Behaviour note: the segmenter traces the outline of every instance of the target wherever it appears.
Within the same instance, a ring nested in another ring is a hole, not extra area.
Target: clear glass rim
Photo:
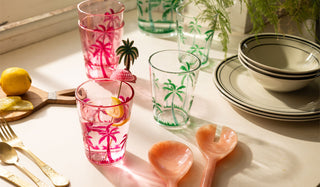
[[[122,22],[121,26],[108,31],[109,30],[105,31],[101,31],[87,28],[79,22],[81,21],[79,19],[78,22],[78,26],[82,29],[87,31],[88,32],[102,32],[100,33],[114,32],[118,30],[120,30],[125,26],[123,25],[126,23]]]
[[[92,107],[107,108],[111,108],[123,105],[128,103],[133,99],[134,95],[134,90],[132,86],[129,83],[121,81],[108,79],[107,78],[103,78],[101,79],[90,79],[82,83],[76,88],[75,95],[76,101],[77,101],[85,105]],[[82,86],[90,82],[95,82],[97,81],[102,81],[119,82],[121,84],[126,84],[130,89],[132,94],[131,95],[126,101],[121,103],[121,104],[109,106],[100,105],[96,105],[88,103],[83,101],[83,99],[80,99],[78,95],[79,90],[83,87]]]
[[[182,10],[186,7],[186,3],[185,5],[180,5],[176,8],[176,12],[179,16],[187,18],[192,19],[196,17],[198,16],[188,16],[184,14],[183,14],[181,10]],[[218,14],[215,14],[215,20],[217,18]]]
[[[110,0],[108,1],[113,1],[118,3],[119,4],[121,8],[120,11],[117,12],[112,14],[107,15],[103,14],[94,14],[87,12],[86,12],[81,9],[81,5],[82,6],[90,2],[104,2],[104,0],[84,0],[86,1],[81,1],[83,2],[78,3],[77,7],[78,11],[84,14],[88,15],[103,16],[108,17],[112,17],[120,14],[124,14],[123,13],[125,9],[125,7],[123,3],[119,1],[115,0]]]
[[[180,74],[194,72],[200,69],[201,65],[201,60],[195,55],[189,52],[183,50],[171,49],[166,49],[164,50],[156,51],[150,56],[148,61],[150,66],[155,69],[162,72],[174,74]],[[191,70],[187,72],[182,71],[176,72],[178,71],[169,71],[161,69],[155,66],[151,61],[154,56],[163,52],[171,52],[182,53],[190,55],[194,57],[195,58],[197,63],[198,63],[196,67],[195,67]]]

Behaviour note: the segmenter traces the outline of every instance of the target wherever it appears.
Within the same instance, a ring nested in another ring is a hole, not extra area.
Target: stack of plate
[[[236,107],[244,111],[261,117],[278,120],[291,121],[303,121],[320,120],[320,79],[318,78],[307,84],[304,88],[294,91],[288,93],[271,91],[267,89],[260,83],[249,73],[248,69],[241,64],[238,56],[233,56],[220,63],[216,68],[214,74],[214,83],[226,100]]]
[[[302,88],[311,82],[320,75],[320,46],[302,38],[290,35],[284,35],[272,33],[273,34],[260,34],[248,37],[241,41],[239,46],[238,53],[239,60],[243,66],[247,68],[250,73],[261,85],[267,89],[280,92],[284,92],[293,91]]]

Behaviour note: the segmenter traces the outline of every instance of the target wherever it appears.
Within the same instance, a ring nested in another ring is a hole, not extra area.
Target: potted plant
[[[224,52],[227,52],[227,45],[229,41],[229,34],[231,33],[230,14],[227,10],[231,7],[234,6],[235,2],[238,1],[242,6],[246,6],[253,26],[252,33],[258,33],[263,31],[267,23],[271,24],[276,32],[281,32],[279,25],[283,15],[287,16],[299,26],[304,26],[315,37],[318,44],[320,40],[319,16],[320,18],[320,2],[319,0],[188,0],[188,3],[192,3],[199,8],[203,10],[197,16],[199,20],[211,20],[210,28],[219,32],[219,36]],[[307,19],[314,20],[310,26],[304,24]]]

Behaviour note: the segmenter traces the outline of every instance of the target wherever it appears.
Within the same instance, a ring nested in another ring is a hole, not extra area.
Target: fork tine
[[[7,122],[5,118],[3,118],[6,126],[7,128],[10,132],[11,133],[7,133],[13,137],[10,138],[16,138],[17,136],[11,127]]]
[[[2,135],[1,138],[3,141],[7,141],[14,138],[15,136],[15,135],[13,131],[10,127],[5,118],[1,116],[2,120],[1,118],[1,122],[0,129],[1,129],[0,134]],[[13,133],[14,135],[12,135],[12,131]]]
[[[0,127],[0,137],[2,141],[6,141],[7,138],[5,137],[6,135],[5,134],[5,130],[3,130],[4,126],[3,122],[3,118],[1,115],[1,119],[0,122],[1,120]]]

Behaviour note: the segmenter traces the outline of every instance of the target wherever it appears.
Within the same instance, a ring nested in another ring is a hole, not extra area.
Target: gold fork
[[[0,136],[1,140],[11,145],[12,147],[17,148],[28,154],[31,158],[39,167],[42,171],[51,181],[55,186],[68,186],[69,184],[69,180],[60,174],[58,173],[45,163],[42,161],[27,148],[23,143],[21,139],[15,134],[13,130],[7,122],[4,117],[0,117],[2,118],[0,124]]]

